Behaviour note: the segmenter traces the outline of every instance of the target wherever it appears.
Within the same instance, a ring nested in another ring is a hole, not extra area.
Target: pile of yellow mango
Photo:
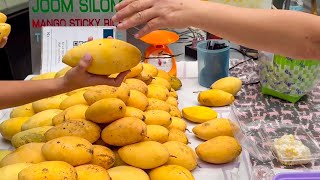
[[[126,77],[125,81],[118,87],[103,85],[83,88],[55,96],[39,100],[13,109],[8,120],[3,121],[0,125],[0,132],[4,139],[10,141],[15,150],[0,150],[0,169],[1,179],[20,180],[40,180],[44,179],[53,180],[91,180],[126,180],[130,179],[149,180],[193,180],[194,178],[191,172],[198,166],[197,157],[207,162],[218,164],[230,162],[236,158],[241,152],[241,147],[232,137],[232,132],[229,121],[221,119],[217,120],[217,113],[210,108],[201,106],[185,108],[181,113],[178,107],[178,96],[176,92],[182,85],[179,79],[168,74],[150,64],[140,63],[140,52],[127,50],[134,47],[116,40],[101,41],[97,40],[79,47],[73,55],[67,54],[70,58],[64,58],[64,62],[72,67],[77,63],[69,61],[79,61],[82,52],[91,52],[94,60],[93,65],[98,64],[105,60],[102,56],[113,48],[113,53],[118,54],[131,52],[135,56],[135,60],[121,63],[127,63],[126,69],[119,69],[110,76],[114,77],[117,73],[130,68],[131,72]],[[195,152],[188,144],[188,139],[186,135],[187,124],[182,115],[187,119],[194,122],[203,123],[193,129],[194,134],[201,139],[208,140],[197,147]],[[32,80],[51,79],[64,76],[72,68],[68,66],[58,72],[49,72],[32,78]],[[92,67],[90,72],[98,74],[102,72],[97,65]],[[108,60],[127,61],[131,56],[121,59],[115,55]],[[106,44],[109,48],[104,51],[98,49],[103,48]],[[89,45],[90,51],[80,49]],[[208,98],[213,93],[209,94],[198,99]],[[220,102],[219,98],[215,98],[212,102]],[[113,71],[112,62],[108,70]],[[230,150],[226,152],[226,146]]]

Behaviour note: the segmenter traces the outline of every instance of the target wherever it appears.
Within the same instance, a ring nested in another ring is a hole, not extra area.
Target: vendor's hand
[[[117,87],[120,86],[123,81],[125,77],[130,71],[130,70],[121,73],[115,78],[110,78],[107,76],[99,75],[95,75],[87,72],[87,70],[91,64],[92,62],[92,58],[90,54],[87,54],[82,58],[77,66],[68,71],[64,77],[64,84],[67,86],[73,88],[71,89],[78,88],[96,85],[108,85]],[[88,41],[92,41],[93,39],[94,38],[90,37],[89,36]],[[111,38],[113,37],[109,37],[107,38]]]
[[[0,42],[0,48],[2,48],[6,45],[8,38],[7,37],[3,37],[2,41],[1,39]]]
[[[120,24],[116,27],[120,30],[124,30],[141,24],[147,23],[135,36],[137,39],[149,33],[154,30],[162,28],[184,28],[190,26],[189,20],[193,13],[191,12],[197,8],[197,3],[202,2],[199,0],[137,0],[125,0],[120,3],[116,5],[115,9],[118,11],[112,19],[115,22],[120,22]]]

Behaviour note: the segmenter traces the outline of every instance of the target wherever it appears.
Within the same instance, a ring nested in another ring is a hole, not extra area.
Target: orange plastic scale
[[[151,45],[146,49],[144,63],[149,63],[155,66],[159,69],[161,69],[169,73],[170,75],[175,76],[177,75],[176,59],[175,58],[172,51],[168,46],[170,44],[174,43],[179,40],[179,36],[175,33],[170,31],[162,30],[156,30],[142,37],[141,40],[146,43]]]

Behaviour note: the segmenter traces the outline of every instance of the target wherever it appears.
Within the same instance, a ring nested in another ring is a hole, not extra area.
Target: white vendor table
[[[193,174],[197,180],[250,180],[251,169],[252,167],[250,160],[249,155],[244,148],[241,154],[236,161],[227,164],[221,165],[215,165],[206,163],[198,160],[199,167],[194,170]],[[189,62],[183,61],[178,63],[178,76],[182,81],[183,87],[178,91],[179,99],[179,109],[190,106],[198,105],[197,99],[198,91],[207,89],[202,87],[198,84],[197,75],[197,62]],[[193,128],[195,124],[188,122],[188,127],[187,127],[190,132],[186,132],[188,136],[190,144],[189,144],[193,149],[198,145],[203,142],[197,138],[191,133]],[[235,120],[233,114],[231,114],[230,107],[225,107],[221,108],[212,108],[218,112],[220,118],[230,118],[231,120]],[[0,111],[0,122],[9,118],[9,116],[11,109],[7,109]],[[0,144],[0,149],[13,149],[9,142],[5,141],[1,137]],[[285,170],[275,169],[275,173],[279,173]],[[26,78],[27,80],[30,76]]]

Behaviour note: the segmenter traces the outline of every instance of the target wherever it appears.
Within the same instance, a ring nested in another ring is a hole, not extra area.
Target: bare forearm
[[[192,25],[200,28],[224,38],[236,43],[249,47],[295,58],[314,59],[320,60],[320,17],[304,13],[282,10],[265,10],[240,8],[214,3],[202,2],[190,19]]]
[[[60,94],[71,90],[71,88],[66,86],[65,85],[62,77],[57,79],[50,80],[30,81],[0,81],[0,109],[8,108],[25,104],[44,98]]]

